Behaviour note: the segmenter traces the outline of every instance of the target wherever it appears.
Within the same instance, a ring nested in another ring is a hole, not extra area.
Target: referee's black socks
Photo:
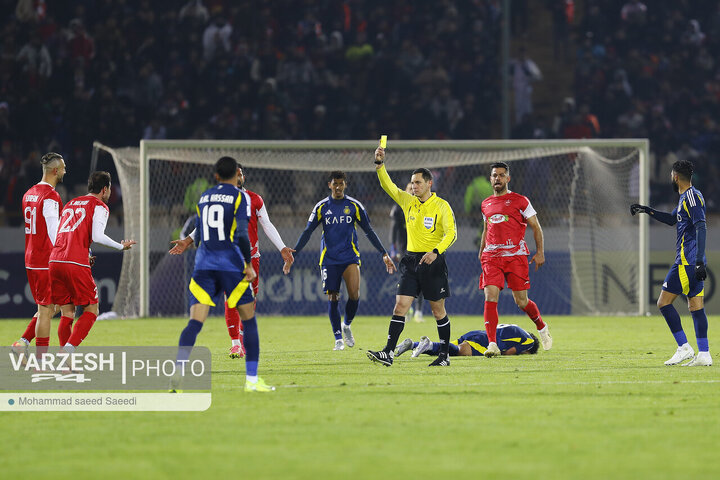
[[[443,318],[435,321],[437,322],[438,335],[440,340],[441,348],[441,353],[447,354],[449,353],[450,335],[450,321],[447,315]]]
[[[405,316],[393,315],[389,327],[387,344],[383,351],[389,352],[394,351],[397,345],[398,340],[404,328],[405,322]]]

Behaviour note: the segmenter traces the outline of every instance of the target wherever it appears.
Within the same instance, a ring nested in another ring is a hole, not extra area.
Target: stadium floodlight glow
[[[512,167],[510,189],[530,198],[545,233],[546,266],[542,268],[542,284],[534,282],[530,294],[544,311],[574,314],[644,314],[648,311],[649,285],[649,221],[647,216],[631,217],[627,207],[632,203],[649,203],[649,144],[647,139],[594,139],[590,140],[497,140],[393,141],[385,165],[396,183],[402,185],[404,176],[417,167],[429,167],[436,175],[434,186],[452,205],[459,225],[459,239],[447,255],[467,253],[458,267],[450,267],[450,278],[454,291],[450,302],[473,302],[479,294],[469,283],[481,271],[474,242],[480,222],[470,186],[474,179],[489,177],[488,164],[504,160]],[[124,238],[138,238],[139,248],[126,252],[113,310],[123,316],[186,315],[186,285],[170,288],[170,280],[177,280],[177,265],[170,265],[167,253],[170,239],[192,212],[187,206],[196,190],[212,180],[212,164],[223,155],[234,156],[249,172],[249,188],[264,196],[271,218],[288,242],[297,237],[319,195],[327,194],[323,174],[335,169],[349,172],[348,194],[362,198],[382,239],[392,201],[379,188],[373,162],[378,139],[362,141],[244,141],[222,140],[142,140],[139,147],[111,148],[95,142],[95,152],[110,152],[117,168],[124,209]],[[266,272],[261,265],[261,278],[291,301],[300,297],[317,299],[313,285],[297,284],[303,281]],[[365,303],[362,315],[388,315],[386,310],[373,311],[373,302]],[[363,279],[371,289],[386,278],[374,278],[364,270]],[[268,256],[276,254],[271,244],[261,238],[261,250]],[[360,247],[363,254],[372,255],[372,249]]]

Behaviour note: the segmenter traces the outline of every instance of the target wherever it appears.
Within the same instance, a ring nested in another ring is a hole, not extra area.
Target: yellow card
[[[387,135],[382,135],[380,139],[380,147],[384,149],[386,148],[387,142]]]

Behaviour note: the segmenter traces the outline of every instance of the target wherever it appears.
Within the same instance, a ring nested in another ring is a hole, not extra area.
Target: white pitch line
[[[704,379],[702,380],[639,380],[605,381],[569,382],[523,383],[523,386],[550,386],[573,385],[613,385],[636,384],[711,384],[720,383],[720,379]],[[277,388],[330,388],[353,387],[384,388],[393,388],[397,387],[404,388],[447,387],[498,386],[508,386],[508,383],[498,383],[478,382],[476,383],[448,384],[376,384],[370,385],[366,384],[326,385],[282,385]]]

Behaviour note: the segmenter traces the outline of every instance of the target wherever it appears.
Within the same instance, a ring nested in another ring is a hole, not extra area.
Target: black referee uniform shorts
[[[416,297],[421,292],[426,300],[432,301],[436,301],[450,296],[448,276],[448,271],[444,254],[440,254],[431,265],[419,263],[425,253],[407,252],[401,260],[399,266],[400,280],[397,289],[397,294],[400,295]]]

